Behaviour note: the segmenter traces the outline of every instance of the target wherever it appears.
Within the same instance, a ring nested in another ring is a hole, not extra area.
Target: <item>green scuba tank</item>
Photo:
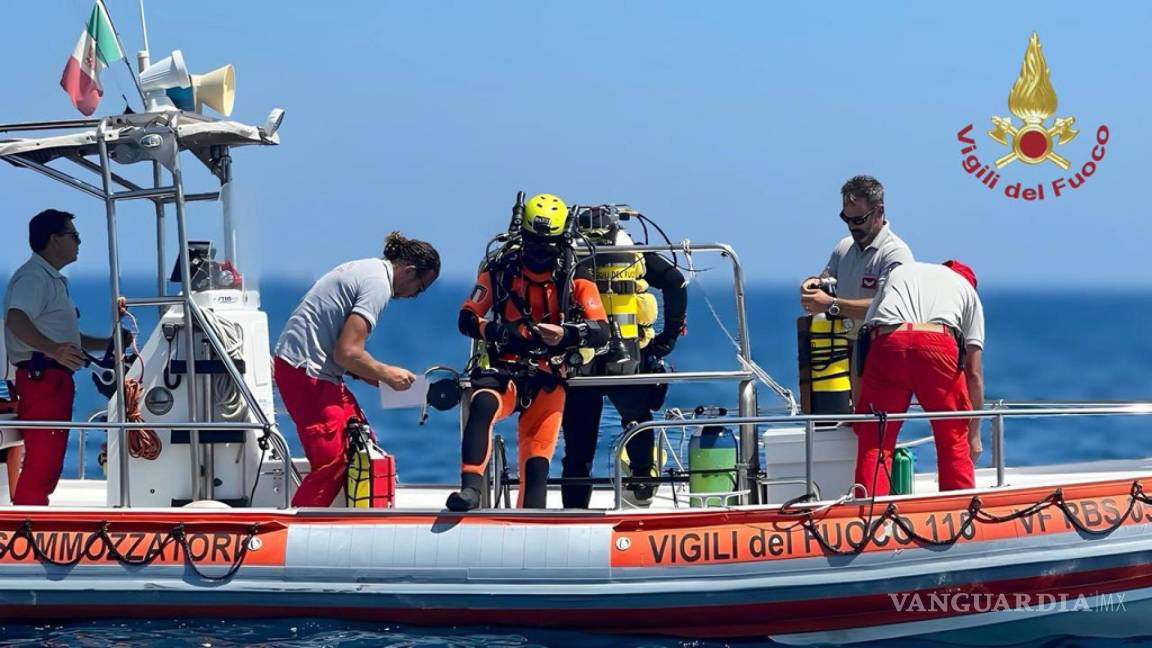
[[[722,426],[713,426],[702,426],[692,435],[688,449],[689,493],[728,493],[736,490],[737,439],[731,430]],[[690,507],[727,506],[731,496],[690,497]],[[704,416],[710,418],[727,415],[726,408],[699,406],[695,411],[698,417]]]
[[[915,456],[913,450],[907,447],[897,447],[894,452],[892,463],[891,484],[890,493],[894,495],[904,495],[913,493],[915,467]]]

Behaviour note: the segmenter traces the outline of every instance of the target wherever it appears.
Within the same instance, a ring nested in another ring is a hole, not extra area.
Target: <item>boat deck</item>
[[[1135,479],[1152,475],[1152,458],[1130,460],[1115,460],[1010,468],[1006,469],[1006,486],[1065,486],[1069,484],[1119,479]],[[64,508],[97,508],[106,506],[106,481],[93,479],[83,480],[72,479],[61,481],[52,499],[52,506]],[[397,487],[397,509],[428,511],[443,509],[445,498],[456,487],[449,485],[401,485]],[[639,508],[625,502],[624,511],[674,510],[687,507],[689,494],[686,485],[663,485],[657,492],[649,508]],[[936,473],[918,473],[915,477],[914,494],[937,493]],[[995,468],[978,469],[976,475],[977,487],[973,493],[994,489],[996,481]],[[611,509],[613,505],[613,492],[609,489],[597,489],[593,491],[592,509]],[[548,494],[548,509],[561,509],[560,491],[554,487]],[[0,476],[0,499],[4,505],[8,505],[7,488]],[[510,496],[514,503],[517,494],[514,488]]]

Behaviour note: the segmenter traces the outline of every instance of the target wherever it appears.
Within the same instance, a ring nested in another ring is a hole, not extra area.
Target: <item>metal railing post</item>
[[[737,479],[736,490],[741,491],[748,490],[748,495],[740,495],[743,504],[759,504],[759,490],[755,483],[760,472],[758,426],[754,424],[741,425],[740,445],[740,464],[737,468]],[[745,367],[751,366],[750,338],[746,311],[744,277],[742,266],[734,250],[729,245],[721,244],[719,248],[722,255],[730,258],[733,274],[734,305],[737,317],[737,330],[739,353]],[[755,416],[758,411],[756,384],[754,378],[738,383],[738,403],[740,416],[744,417]]]
[[[162,297],[166,295],[166,287],[165,276],[166,272],[165,257],[165,209],[163,201],[155,201],[154,205],[155,213],[157,288],[156,297]],[[162,165],[157,161],[153,161],[153,185],[157,188],[162,187]],[[158,305],[158,316],[163,316],[167,309],[166,305]]]
[[[996,471],[996,485],[999,487],[1004,485],[1006,481],[1005,474],[1004,451],[1004,415],[998,415],[992,418],[991,429],[992,427],[992,458]]]
[[[806,494],[810,494],[814,493],[814,480],[813,476],[814,470],[814,443],[815,423],[809,420],[805,422],[805,474]]]
[[[175,194],[178,240],[178,256],[180,267],[182,289],[185,302],[183,310],[187,375],[187,409],[191,426],[189,432],[189,448],[191,476],[191,497],[193,501],[201,499],[202,493],[199,430],[195,424],[199,421],[198,399],[196,392],[196,357],[195,332],[192,299],[192,281],[188,248],[186,209],[180,158],[177,153],[174,157],[171,172]],[[169,126],[173,137],[177,137],[177,119],[175,116]]]
[[[118,237],[116,217],[116,203],[112,195],[114,191],[111,175],[111,162],[104,133],[107,126],[107,120],[102,120],[97,128],[97,139],[101,168],[101,172],[107,223],[111,302],[112,313],[111,322],[112,328],[111,335],[114,354],[114,372],[116,383],[116,420],[123,422],[126,420],[126,409],[124,385],[125,377],[123,363],[119,360],[124,357],[123,341],[120,332],[120,309],[118,300],[120,295],[118,252]],[[119,496],[119,505],[126,508],[130,507],[129,445],[127,431],[122,429],[118,436]]]

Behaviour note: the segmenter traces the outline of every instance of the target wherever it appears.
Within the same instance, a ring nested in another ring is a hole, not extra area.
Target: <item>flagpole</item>
[[[103,10],[108,19],[110,25],[112,29],[126,66],[136,86],[142,102],[142,105],[146,111],[145,96],[138,78],[129,61],[121,39],[117,29],[109,11],[103,0],[96,0]]]

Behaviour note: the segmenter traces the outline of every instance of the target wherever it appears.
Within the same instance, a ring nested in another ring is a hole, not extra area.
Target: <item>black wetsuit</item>
[[[656,385],[632,385],[612,387],[569,387],[563,413],[562,428],[564,440],[563,477],[587,477],[591,476],[605,395],[614,404],[625,428],[634,423],[652,420],[652,412],[663,405],[659,402],[666,388]],[[646,253],[644,257],[646,269],[644,277],[651,290],[660,290],[663,298],[664,325],[660,334],[642,350],[641,372],[654,372],[662,356],[668,354],[684,327],[687,303],[687,292],[682,274],[667,258],[655,253]],[[633,476],[650,476],[653,466],[654,430],[648,430],[634,437],[626,446]],[[563,485],[562,490],[563,507],[568,508],[588,508],[592,490],[591,485]]]

